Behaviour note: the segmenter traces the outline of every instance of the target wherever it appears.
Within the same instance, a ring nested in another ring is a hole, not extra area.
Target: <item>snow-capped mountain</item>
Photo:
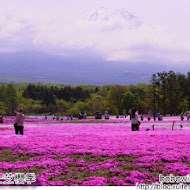
[[[84,20],[87,24],[92,24],[100,26],[108,27],[112,27],[112,29],[121,29],[119,28],[135,29],[143,25],[143,22],[139,19],[132,13],[131,13],[125,9],[110,9],[102,7],[97,9],[96,9],[85,15]]]

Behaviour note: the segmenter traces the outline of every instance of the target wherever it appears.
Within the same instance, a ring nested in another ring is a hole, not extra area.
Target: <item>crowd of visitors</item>
[[[152,114],[148,113],[149,114],[141,114],[141,116],[139,117],[137,108],[135,107],[133,108],[132,108],[130,112],[131,130],[134,131],[139,131],[139,127],[142,121],[143,122],[146,118],[149,122],[152,118],[155,122],[157,120],[162,122],[163,118],[162,114],[153,112]],[[23,135],[24,133],[24,121],[25,117],[23,108],[20,108],[15,110],[16,115],[14,124],[15,134],[18,134]],[[56,115],[52,114],[52,116],[49,116],[45,115],[44,118],[46,120],[50,118],[53,120],[55,120],[60,121],[58,120],[63,120],[63,116]],[[182,112],[180,115],[180,119],[182,122],[185,118],[186,115],[186,117],[188,122],[190,118],[190,111],[188,111],[184,113]],[[78,114],[78,118],[79,120],[83,119],[87,119],[87,113],[85,112],[83,112]],[[96,113],[95,111],[95,119],[102,119],[103,114],[101,112],[97,111]],[[104,115],[104,119],[110,119],[110,117],[108,111],[105,111]],[[69,115],[71,116],[67,116],[67,120],[73,120],[73,115]],[[0,115],[0,123],[3,123],[3,115]],[[122,117],[118,115],[117,114],[116,118],[120,118]],[[128,116],[126,115],[121,118],[125,118]],[[141,122],[139,120],[140,118]]]

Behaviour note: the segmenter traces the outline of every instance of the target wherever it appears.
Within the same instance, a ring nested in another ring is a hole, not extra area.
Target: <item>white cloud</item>
[[[0,52],[7,52],[9,48],[12,51],[22,51],[36,49],[58,54],[63,56],[68,55],[63,51],[66,49],[77,49],[90,48],[96,51],[105,59],[115,61],[126,60],[132,62],[152,62],[155,60],[167,61],[173,63],[190,61],[190,42],[189,31],[174,30],[164,25],[163,26],[146,25],[146,21],[145,23],[135,28],[132,22],[127,23],[125,20],[121,19],[120,15],[113,15],[114,10],[108,9],[108,13],[103,12],[103,19],[102,17],[94,22],[90,22],[83,18],[84,14],[82,15],[74,12],[72,17],[68,12],[67,8],[59,9],[55,9],[42,12],[34,12],[34,9],[31,7],[30,11],[24,10],[21,13],[19,7],[6,10],[0,12],[0,42],[4,42],[0,44]],[[113,17],[108,21],[104,21],[104,14]]]

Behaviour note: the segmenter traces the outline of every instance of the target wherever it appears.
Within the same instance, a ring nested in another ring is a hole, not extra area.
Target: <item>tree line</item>
[[[42,101],[42,104],[44,104],[47,106],[49,106],[51,104],[56,104],[56,99],[63,99],[68,102],[70,101],[75,102],[80,101],[84,101],[88,98],[90,98],[90,91],[88,90],[83,89],[82,87],[78,86],[75,88],[73,88],[69,86],[59,88],[56,86],[50,86],[49,89],[47,85],[39,85],[29,84],[26,88],[23,93],[23,97],[28,98],[30,98],[34,100],[38,100]]]
[[[0,114],[9,115],[14,115],[14,109],[18,107],[23,107],[26,114],[48,114],[71,115],[77,116],[79,112],[85,112],[89,115],[94,115],[95,110],[103,113],[107,111],[111,114],[120,115],[128,113],[132,107],[137,107],[140,113],[160,113],[164,115],[168,114],[172,115],[179,114],[190,109],[190,72],[186,75],[171,71],[167,72],[161,72],[153,74],[149,84],[141,84],[125,86],[116,85],[94,86],[87,85],[71,86],[50,85],[30,84],[0,84]]]
[[[150,94],[149,94],[151,109],[155,112],[160,112],[164,115],[168,114],[173,115],[180,114],[178,113],[184,112],[190,109],[190,72],[189,72],[185,75],[180,73],[176,73],[172,71],[168,71],[170,72],[160,72],[152,75],[152,77],[150,83]]]

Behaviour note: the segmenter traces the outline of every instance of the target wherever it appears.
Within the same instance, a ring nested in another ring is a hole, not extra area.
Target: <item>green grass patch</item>
[[[32,154],[25,155],[23,154],[13,154],[11,149],[5,148],[4,148],[0,154],[0,161],[5,162],[9,162],[13,163],[19,161],[25,161],[25,162],[32,158],[36,157],[38,155]]]
[[[125,156],[120,156],[116,157],[116,161],[120,162],[121,161],[129,162],[133,162],[136,157],[132,156],[127,156],[123,155]]]
[[[33,168],[31,171],[30,169],[30,173],[40,174],[41,173],[46,170],[45,168],[37,167]]]
[[[32,169],[14,169],[12,168],[4,170],[0,169],[0,173],[8,173],[6,172],[11,173],[26,173],[24,174],[28,173],[32,173],[39,174],[45,170],[45,169],[40,167],[36,167]]]
[[[96,163],[105,161],[111,159],[111,157],[105,156],[96,156],[88,154],[83,154],[85,155],[81,154],[75,154],[68,156],[71,158],[82,159],[86,161],[88,163],[93,162],[91,163],[95,162]]]

